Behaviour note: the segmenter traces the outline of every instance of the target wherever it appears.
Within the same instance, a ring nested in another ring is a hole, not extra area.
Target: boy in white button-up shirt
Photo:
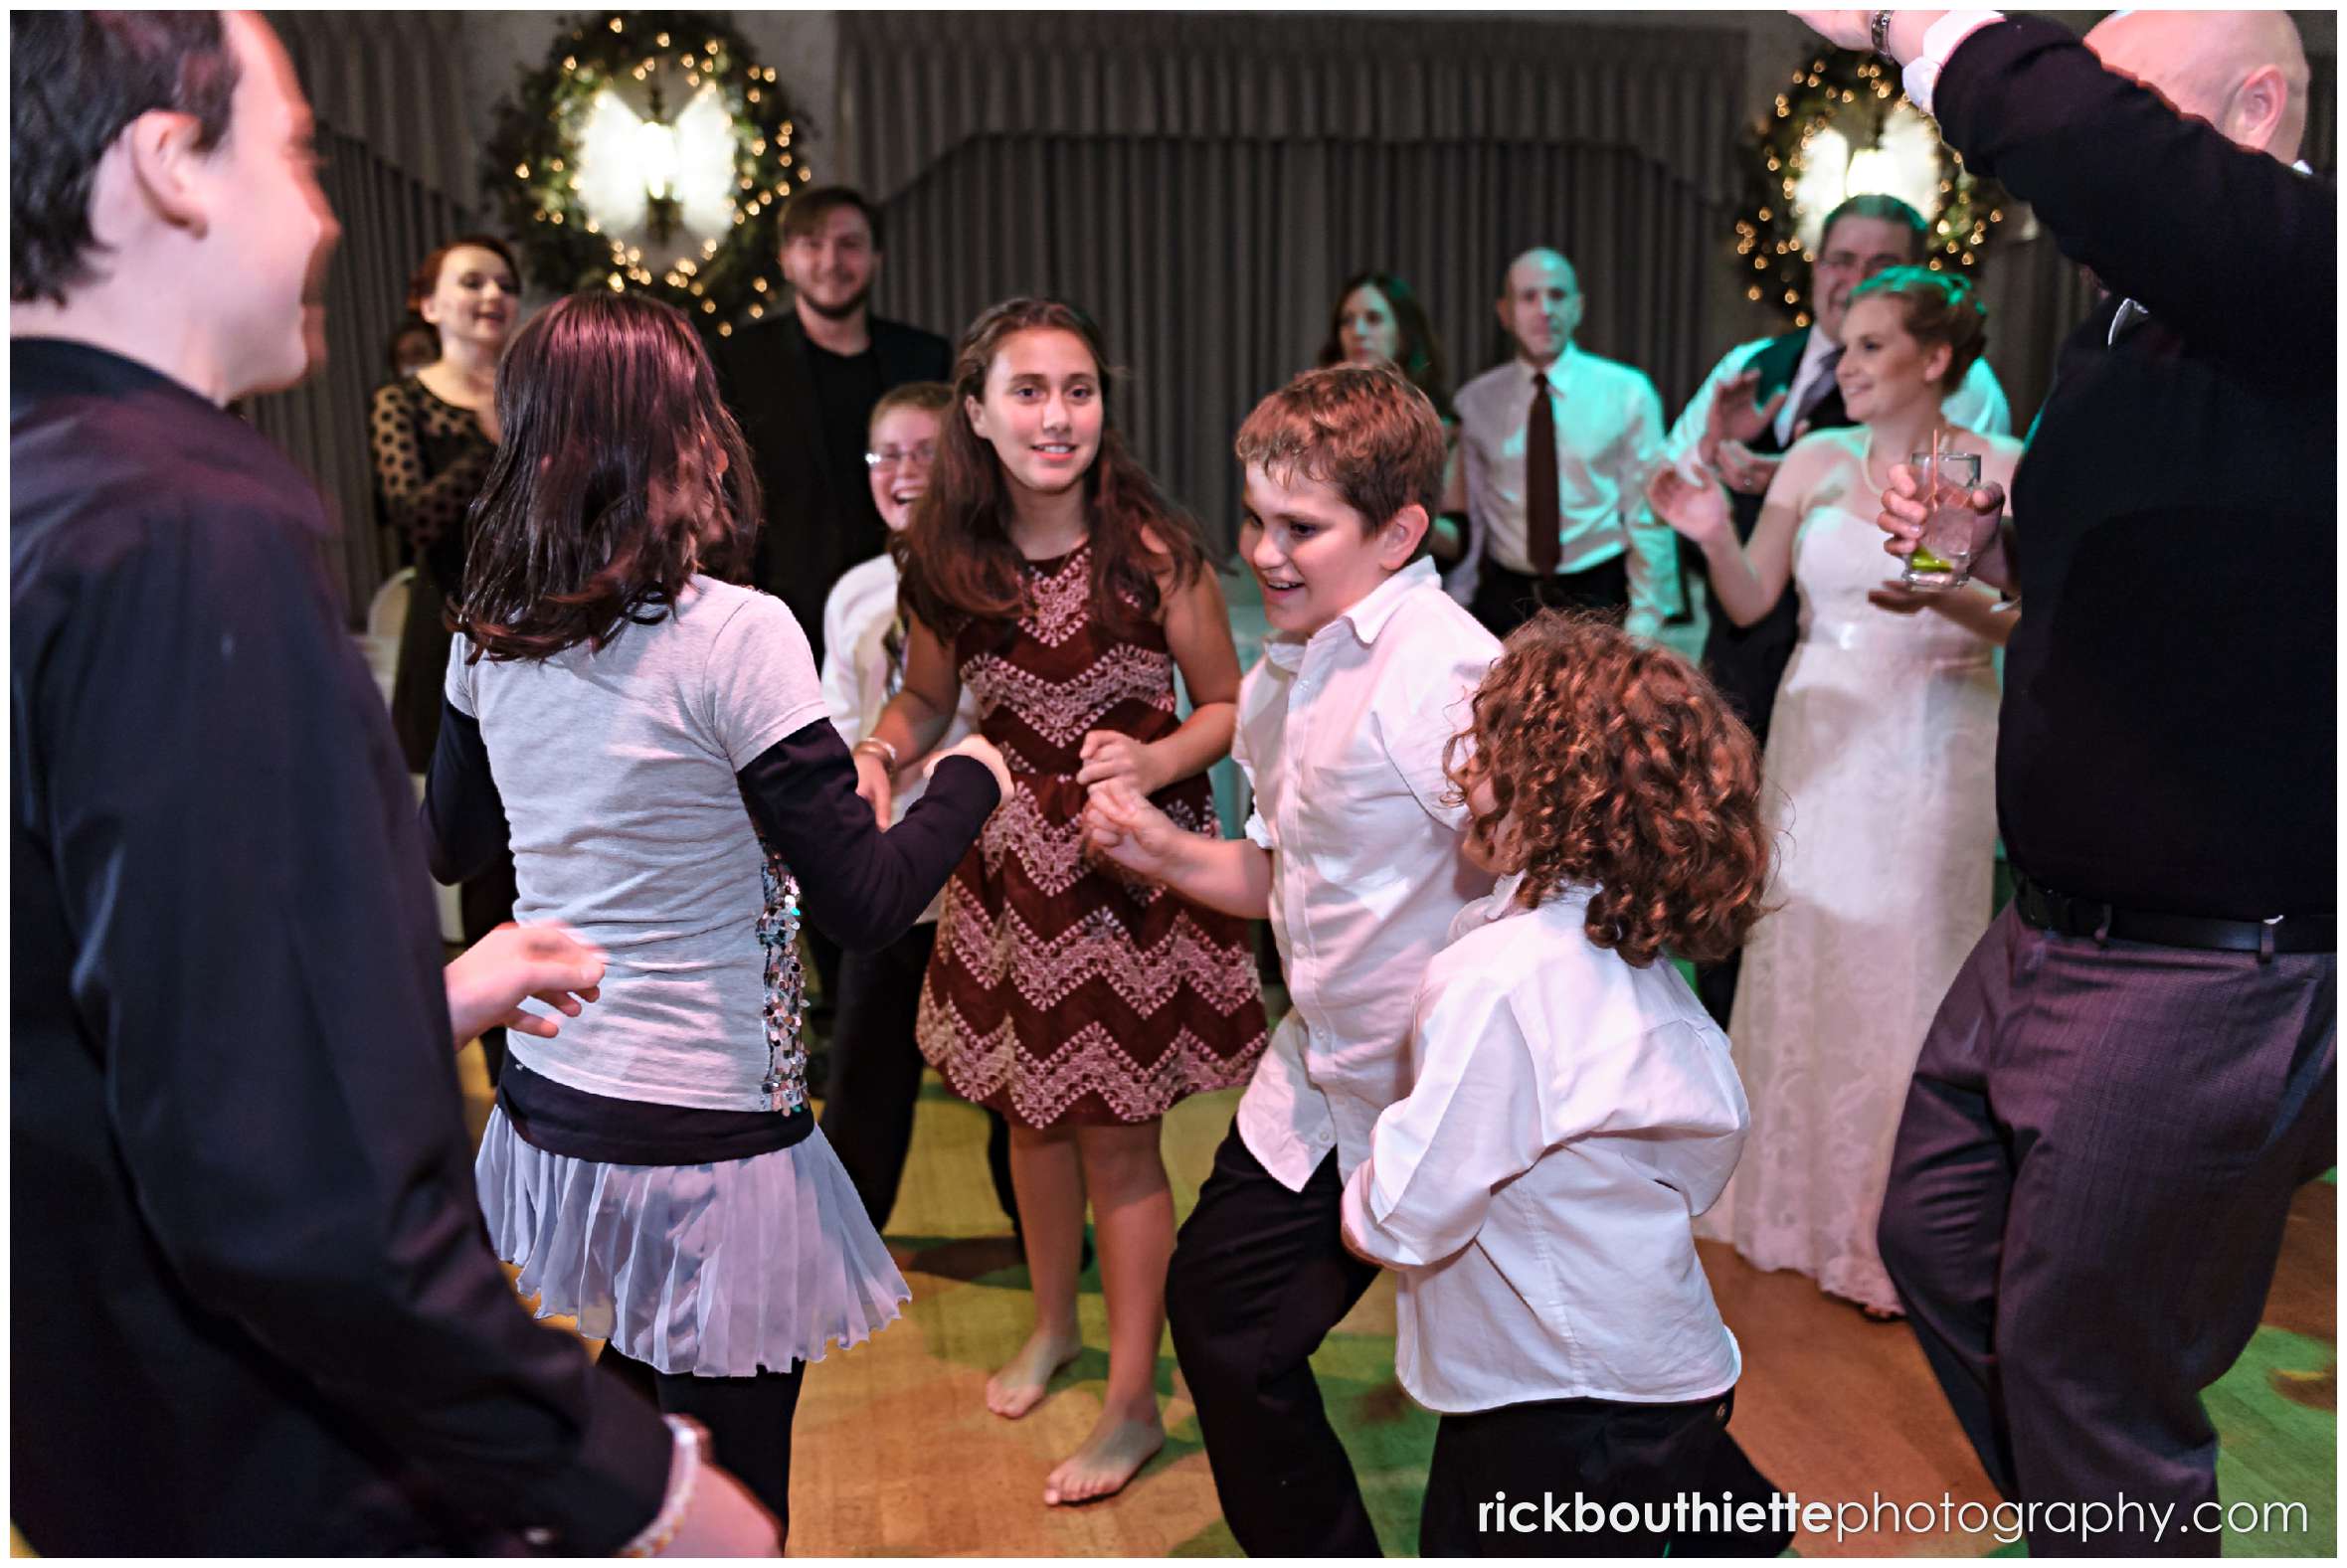
[[[1336,366],[1306,374],[1259,405],[1237,436],[1247,507],[1240,548],[1261,582],[1272,638],[1241,687],[1234,755],[1255,793],[1245,840],[1215,840],[1182,832],[1125,789],[1096,789],[1090,816],[1093,843],[1111,858],[1207,906],[1272,921],[1294,1004],[1263,1057],[1172,1260],[1167,1301],[1175,1349],[1193,1399],[1224,1513],[1239,1545],[1252,1555],[1376,1555],[1380,1549],[1345,1452],[1328,1421],[1307,1358],[1377,1275],[1344,1248],[1337,1216],[1343,1178],[1366,1155],[1370,1126],[1406,1086],[1405,1050],[1415,989],[1456,914],[1491,884],[1461,853],[1467,815],[1444,778],[1444,750],[1499,643],[1442,590],[1423,543],[1446,457],[1442,430],[1427,400],[1387,367]]]
[[[1753,742],[1707,681],[1683,659],[1597,618],[1546,612],[1515,633],[1479,693],[1451,775],[1473,815],[1467,853],[1501,878],[1491,897],[1461,912],[1423,983],[1410,1042],[1411,1092],[1383,1113],[1342,1198],[1345,1239],[1359,1255],[1399,1270],[1396,1363],[1406,1391],[1441,1416],[1418,1546],[1425,1557],[1591,1550],[1711,1551],[1725,1520],[1648,1513],[1686,1492],[1718,1504],[1726,1417],[1741,1361],[1698,1261],[1691,1220],[1715,1200],[1737,1162],[1749,1117],[1725,1039],[1661,950],[1701,958],[1733,948],[1757,918],[1769,863]],[[1571,1535],[1541,1538],[1562,1517]]]

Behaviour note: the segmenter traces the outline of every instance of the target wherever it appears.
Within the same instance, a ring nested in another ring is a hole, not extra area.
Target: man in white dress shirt
[[[1583,351],[1572,340],[1586,303],[1569,261],[1552,249],[1526,252],[1510,266],[1497,311],[1517,351],[1513,359],[1466,384],[1455,400],[1463,457],[1442,510],[1469,514],[1468,552],[1447,586],[1495,635],[1504,637],[1538,608],[1628,609],[1627,629],[1649,637],[1682,609],[1678,546],[1670,530],[1651,515],[1643,496],[1644,479],[1661,457],[1665,422],[1658,393],[1643,372]]]

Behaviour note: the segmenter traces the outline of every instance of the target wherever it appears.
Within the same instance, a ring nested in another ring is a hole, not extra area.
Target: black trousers
[[[1695,1403],[1639,1404],[1592,1399],[1535,1402],[1441,1418],[1427,1482],[1418,1545],[1423,1557],[1535,1557],[1613,1555],[1712,1554],[1672,1531],[1669,1510],[1680,1493],[1702,1493],[1716,1501],[1707,1484],[1732,1403],[1732,1393]]]
[[[598,1362],[666,1413],[691,1417],[708,1429],[716,1462],[736,1477],[775,1517],[785,1544],[788,1540],[792,1427],[802,1389],[805,1362],[795,1363],[789,1372],[762,1372],[746,1377],[709,1377],[663,1373],[606,1346]]]
[[[875,1229],[885,1229],[907,1160],[924,1062],[916,1043],[915,1026],[922,985],[936,939],[937,925],[925,922],[880,952],[842,954],[820,1129],[849,1175]],[[1009,1167],[1009,1129],[1000,1114],[990,1109],[989,1168],[996,1198],[1015,1228],[1018,1220]]]
[[[1288,1191],[1248,1150],[1234,1126],[1219,1148],[1195,1208],[1179,1233],[1169,1271],[1166,1306],[1177,1359],[1191,1394],[1223,1513],[1241,1550],[1256,1556],[1375,1556],[1381,1551],[1348,1457],[1327,1416],[1308,1357],[1375,1280],[1378,1270],[1346,1251],[1340,1229],[1341,1186],[1335,1156],[1325,1158],[1301,1193]]]
[[[516,868],[510,852],[503,852],[495,864],[477,876],[458,884],[459,924],[467,948],[489,935],[496,927],[512,920],[517,897]],[[492,1090],[496,1087],[506,1055],[506,1030],[502,1026],[484,1029],[478,1038],[484,1055],[488,1083]]]
[[[1756,746],[1764,751],[1778,688],[1798,637],[1798,595],[1788,588],[1767,615],[1747,628],[1734,625],[1713,595],[1709,607],[1711,620],[1703,661],[1716,688],[1751,730]],[[1740,973],[1740,949],[1717,963],[1698,965],[1695,989],[1708,1012],[1722,1029],[1727,1028]]]
[[[1477,588],[1469,608],[1471,613],[1498,637],[1504,638],[1543,609],[1620,610],[1630,604],[1626,553],[1584,571],[1536,578],[1510,571],[1487,558],[1480,564]]]
[[[2293,1191],[2336,1159],[2336,956],[2203,952],[2035,931],[2008,905],[1960,970],[1924,1039],[1897,1132],[1879,1233],[1882,1256],[1932,1369],[1991,1481],[2009,1500],[2172,1505],[2187,1523],[2196,1505],[2217,1500],[2217,1436],[2200,1394],[2235,1363],[2257,1328],[2274,1273]],[[2032,1533],[2031,1555],[2218,1554],[2221,1532],[2154,1531],[2140,1510],[2097,1537]]]
[[[1194,1210],[1181,1229],[1169,1272],[1167,1307],[1177,1359],[1193,1400],[1223,1513],[1241,1550],[1256,1556],[1378,1556],[1379,1546],[1348,1457],[1327,1416],[1308,1358],[1380,1272],[1343,1247],[1340,1222],[1342,1187],[1334,1154],[1325,1158],[1301,1192],[1290,1192],[1257,1161],[1234,1126],[1219,1148]],[[1729,1436],[1701,1447],[1687,1489],[1764,1505],[1775,1489]],[[1775,1556],[1790,1539],[1791,1530],[1773,1528],[1759,1534],[1683,1532],[1673,1543],[1678,1555]]]

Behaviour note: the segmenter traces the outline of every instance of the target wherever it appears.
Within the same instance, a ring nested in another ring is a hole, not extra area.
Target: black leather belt
[[[2270,921],[2241,921],[2126,910],[2105,903],[2059,894],[2016,869],[2017,889],[2013,905],[2021,921],[2035,929],[2102,941],[2113,939],[2195,950],[2255,953],[2266,957],[2276,954],[2335,953],[2336,917],[2278,917]]]

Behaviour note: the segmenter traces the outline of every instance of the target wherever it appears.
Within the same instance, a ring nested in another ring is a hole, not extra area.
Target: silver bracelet
[[[674,1414],[661,1417],[673,1435],[672,1462],[660,1509],[648,1525],[615,1554],[622,1557],[638,1558],[657,1556],[671,1543],[689,1506],[704,1454],[706,1432],[696,1420]]]
[[[894,745],[877,737],[867,737],[857,742],[853,749],[854,753],[873,755],[881,759],[885,768],[894,774],[898,765],[898,751]]]

